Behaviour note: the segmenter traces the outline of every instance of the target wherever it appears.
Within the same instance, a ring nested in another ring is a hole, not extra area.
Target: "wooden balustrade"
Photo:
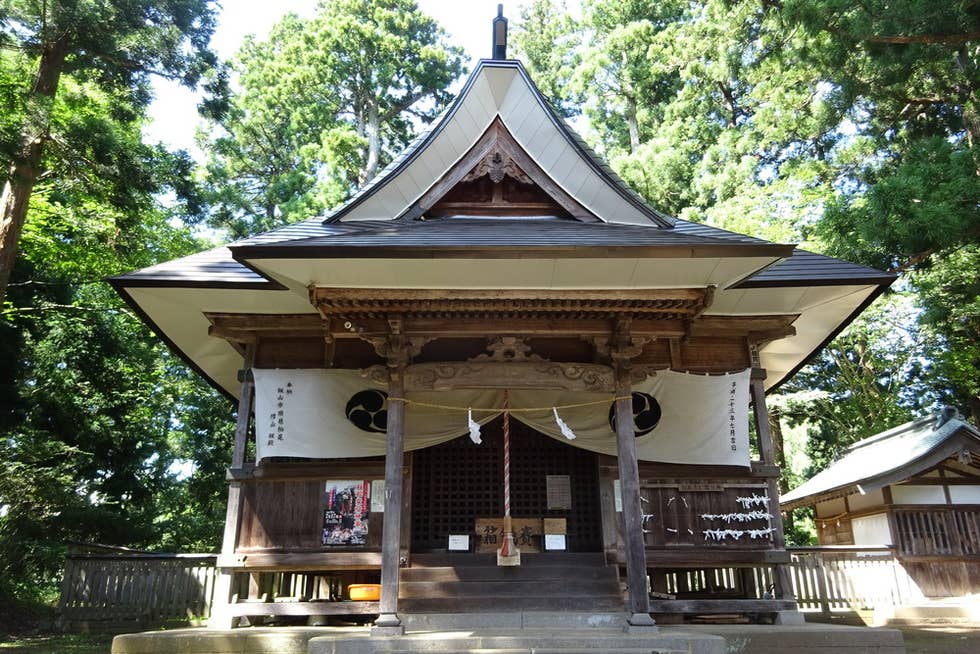
[[[58,609],[61,621],[66,624],[105,622],[136,621],[145,625],[161,624],[174,621],[189,622],[206,619],[210,615],[216,572],[216,554],[163,554],[114,551],[110,548],[99,548],[96,552],[71,550],[67,558]]]
[[[146,625],[176,620],[203,619],[210,615],[216,572],[216,554],[165,554],[93,552],[74,552],[68,555],[59,608],[63,622],[139,620]],[[882,547],[788,547],[794,595],[800,609],[827,613],[910,604],[924,600],[923,590],[910,573],[915,574],[896,548]],[[263,615],[287,613],[299,602],[316,601],[319,613],[376,613],[376,603],[360,603],[355,611],[348,602],[341,602],[344,585],[354,578],[341,579],[335,571],[304,572],[266,569],[239,572],[235,585],[238,614],[254,613],[257,607],[246,604],[260,602]],[[739,596],[749,600],[772,598],[773,564],[759,561],[735,567],[667,570],[664,587],[655,590],[679,596],[701,597],[706,591],[739,590]],[[977,511],[951,511],[927,524],[917,511],[908,511],[906,519],[918,529],[915,553],[935,552],[935,548],[956,541],[940,534],[938,527],[955,528],[971,538],[969,544],[959,541],[966,555],[973,554],[980,541],[977,537]],[[377,572],[372,570],[364,580],[376,582]]]
[[[792,577],[795,596],[801,610],[819,610],[826,615],[835,610],[857,610],[888,606],[897,606],[921,600],[924,596],[896,556],[895,550],[887,547],[860,547],[837,546],[833,547],[808,547],[790,548]]]

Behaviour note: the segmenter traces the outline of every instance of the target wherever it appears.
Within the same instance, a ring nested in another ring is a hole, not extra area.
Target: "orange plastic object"
[[[353,584],[348,586],[348,593],[351,601],[379,601],[381,588],[380,584]]]

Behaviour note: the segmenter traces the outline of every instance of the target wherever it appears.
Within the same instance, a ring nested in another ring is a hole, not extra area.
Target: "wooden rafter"
[[[585,291],[514,290],[503,291],[489,290],[361,289],[315,287],[310,290],[311,301],[324,317],[336,317],[347,320],[379,318],[389,315],[399,315],[424,318],[451,318],[473,316],[488,318],[523,318],[606,319],[619,316],[637,316],[676,320],[690,319],[702,313],[708,299],[706,289],[641,290],[617,292]]]

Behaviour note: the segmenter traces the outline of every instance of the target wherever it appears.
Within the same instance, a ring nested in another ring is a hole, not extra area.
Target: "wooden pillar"
[[[766,372],[763,368],[754,367],[751,375],[750,392],[758,437],[760,453],[764,464],[775,465],[775,456],[766,405],[764,383]],[[779,505],[779,495],[778,480],[770,477],[767,481],[768,495],[770,499],[769,509],[772,515],[772,538],[775,550],[785,550],[785,538],[781,511]],[[776,564],[774,572],[775,597],[779,599],[794,600],[794,596],[789,568],[784,564]],[[753,351],[753,362],[757,361],[757,356]]]
[[[385,464],[385,515],[383,524],[382,549],[381,590],[379,616],[372,627],[372,633],[380,635],[400,635],[404,633],[404,628],[397,614],[397,603],[399,591],[404,452],[404,421],[405,417],[404,388],[404,350],[398,343],[391,343],[389,365],[396,364],[389,369],[387,436]],[[393,337],[392,341],[400,340]]]
[[[229,629],[235,626],[236,620],[229,612],[234,574],[233,570],[221,566],[227,565],[234,555],[240,533],[243,499],[241,481],[230,481],[229,486],[227,507],[221,554],[219,558],[219,570],[215,585],[214,597],[211,616],[208,623],[209,628]],[[249,424],[253,410],[254,380],[252,369],[254,365],[257,344],[250,343],[246,345],[241,380],[235,436],[231,464],[231,469],[240,469],[244,466]]]
[[[613,357],[616,395],[615,408],[618,465],[622,503],[629,603],[627,609],[629,628],[639,628],[656,629],[655,622],[650,614],[642,514],[632,403],[629,358],[639,352],[632,351],[628,322],[622,322],[617,325],[616,348],[611,352]]]

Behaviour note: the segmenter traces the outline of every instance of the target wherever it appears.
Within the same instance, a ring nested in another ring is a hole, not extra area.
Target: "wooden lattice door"
[[[502,417],[482,427],[482,445],[476,445],[466,436],[416,452],[413,457],[412,548],[415,552],[446,549],[449,534],[472,534],[476,518],[503,516],[503,470]],[[567,546],[569,551],[589,552],[601,550],[601,518],[599,504],[596,454],[558,442],[511,418],[511,493],[512,513],[515,518],[565,518],[567,523]],[[569,509],[548,509],[547,480],[548,475],[568,476],[571,504]]]

